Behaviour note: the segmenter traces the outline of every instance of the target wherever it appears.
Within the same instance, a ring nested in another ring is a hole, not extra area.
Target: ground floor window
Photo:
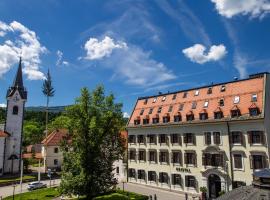
[[[168,185],[168,174],[163,172],[159,173],[159,182],[162,183],[167,183]]]
[[[116,168],[116,173],[119,174],[119,167]]]
[[[265,168],[266,164],[266,160],[265,155],[251,155],[250,158],[250,162],[251,168],[256,169],[260,169]]]
[[[128,171],[129,177],[134,178],[136,178],[136,173],[135,169],[129,169]]]
[[[141,179],[145,180],[145,171],[143,170],[138,170],[138,179]]]
[[[191,187],[196,188],[196,180],[194,176],[185,176],[185,186],[187,187]]]
[[[58,165],[58,160],[56,159],[54,159],[54,165]]]
[[[237,169],[243,169],[242,159],[242,155],[240,154],[234,154],[233,158],[234,156],[234,168]]]
[[[179,174],[172,174],[172,185],[181,185],[181,175]]]
[[[148,180],[151,181],[156,181],[156,172],[154,171],[149,171],[148,174]]]

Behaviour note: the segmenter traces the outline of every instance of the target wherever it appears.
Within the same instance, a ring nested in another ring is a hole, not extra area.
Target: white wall
[[[4,137],[0,137],[0,177],[3,173],[3,168],[4,154],[4,146],[5,138]],[[2,170],[2,174],[1,172]]]

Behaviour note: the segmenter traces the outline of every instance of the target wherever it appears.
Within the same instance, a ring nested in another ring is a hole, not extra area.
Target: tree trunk
[[[47,145],[48,129],[48,110],[49,100],[49,96],[47,96],[46,109],[46,118],[45,131],[45,135],[46,141],[45,139],[44,154],[44,164],[45,172],[46,174],[47,168]]]

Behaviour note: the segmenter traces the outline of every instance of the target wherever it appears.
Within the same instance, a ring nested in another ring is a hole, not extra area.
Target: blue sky
[[[49,67],[51,72],[56,93],[51,100],[51,105],[68,105],[73,103],[75,98],[80,95],[80,89],[85,86],[92,90],[97,84],[103,84],[107,92],[114,92],[117,102],[123,102],[123,111],[130,114],[135,102],[138,97],[156,94],[160,91],[163,93],[231,80],[235,77],[244,78],[249,74],[270,70],[270,2],[266,0],[175,0],[171,1],[159,0],[140,1],[122,0],[66,0],[30,0],[26,1],[14,0],[1,0],[0,8],[0,103],[5,103],[5,96],[7,88],[11,85],[18,63],[18,56],[22,54],[24,65],[24,74],[25,82],[29,95],[27,105],[32,106],[45,105],[45,98],[40,90],[44,76]]]

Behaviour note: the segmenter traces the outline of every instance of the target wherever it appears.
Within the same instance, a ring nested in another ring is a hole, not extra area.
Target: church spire
[[[12,87],[23,88],[24,88],[23,85],[22,70],[22,58],[20,57],[19,65],[17,71],[16,76],[13,83]]]
[[[22,99],[27,99],[27,92],[25,88],[24,87],[23,83],[22,68],[22,58],[20,57],[19,65],[17,71],[16,75],[14,79],[13,85],[9,88],[7,92],[7,96],[6,96],[7,98],[13,96],[13,95],[17,89]]]

